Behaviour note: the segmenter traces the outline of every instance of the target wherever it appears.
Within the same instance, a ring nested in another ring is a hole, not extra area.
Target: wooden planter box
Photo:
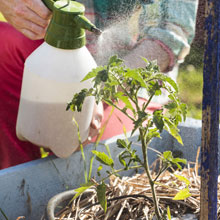
[[[77,152],[67,159],[60,159],[53,156],[46,158],[37,160],[6,169],[0,171],[0,207],[7,216],[9,220],[14,220],[19,216],[24,216],[28,219],[33,220],[40,220],[49,199],[56,194],[66,190],[67,189],[73,189],[79,186],[79,184],[84,182],[83,167],[83,162],[80,152]],[[162,135],[162,139],[155,139],[151,144],[152,147],[160,151],[173,150],[171,151],[179,150],[183,152],[183,157],[190,161],[195,161],[198,146],[201,146],[201,121],[188,118],[185,123],[182,123],[179,127],[181,136],[183,140],[184,146],[179,145],[168,133],[164,132]],[[119,152],[120,149],[114,146],[116,141],[119,136],[107,140],[103,142],[109,145],[113,158],[115,158]],[[149,150],[150,162],[154,161],[156,157],[155,153]],[[85,149],[86,156],[88,159],[92,145],[88,145]],[[129,139],[136,141],[137,134]],[[125,175],[132,175],[132,171],[122,174]],[[97,148],[105,150],[102,144]],[[98,165],[95,161],[94,166],[94,171]],[[140,152],[140,147],[136,146],[138,152]],[[0,212],[0,219],[4,219],[4,218]],[[123,135],[119,137],[123,139]]]

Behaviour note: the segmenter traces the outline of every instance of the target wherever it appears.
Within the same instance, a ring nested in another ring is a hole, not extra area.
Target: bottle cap
[[[64,1],[56,1],[53,5],[48,6],[48,3],[44,2],[51,10],[51,6],[52,7],[53,15],[45,36],[45,40],[48,44],[57,48],[66,49],[75,49],[83,47],[86,43],[85,29],[92,31],[97,30],[95,26],[84,16],[85,9],[84,5],[75,1]]]

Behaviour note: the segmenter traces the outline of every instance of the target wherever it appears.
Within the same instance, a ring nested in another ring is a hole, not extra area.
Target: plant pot
[[[42,220],[55,220],[56,218],[56,216],[55,215],[60,212],[63,212],[65,208],[69,208],[68,206],[71,201],[76,193],[78,193],[74,190],[69,190],[60,193],[52,197],[49,201],[47,205],[44,217],[43,216]],[[89,191],[91,190],[86,190],[82,195],[82,200],[91,195],[93,193]]]
[[[108,205],[107,212],[100,211],[100,205],[97,201],[95,188],[91,188],[86,190],[81,196],[80,201],[80,205],[77,200],[72,200],[77,191],[71,190],[60,193],[51,198],[48,203],[46,210],[45,217],[41,220],[46,220],[67,219],[75,219],[77,212],[77,216],[80,217],[80,215],[92,215],[99,218],[108,216],[107,219],[116,219],[115,217],[121,216],[119,219],[133,219],[137,217],[141,217],[136,219],[142,219],[143,215],[141,214],[143,213],[149,217],[154,219],[154,211],[151,211],[153,202],[151,197],[149,197],[149,189],[146,179],[143,174],[138,174],[130,179],[130,177],[123,177],[123,184],[118,177],[112,177],[110,184],[106,192]],[[168,192],[166,197],[162,198],[161,199],[162,208],[166,209],[167,205],[168,206],[172,207],[172,212],[176,218],[172,216],[172,220],[181,220],[179,219],[190,220],[188,219],[196,220],[197,216],[194,214],[192,214],[195,210],[194,211],[190,209],[191,206],[181,201],[173,201],[172,197],[168,198],[169,192]],[[138,192],[130,194],[126,185],[132,187],[133,191],[137,182],[138,184],[138,189],[142,184],[146,188],[143,193],[142,189],[138,194]],[[122,191],[121,191],[120,195],[115,195],[114,192],[118,192],[119,187]],[[130,208],[126,210],[126,206],[124,202],[128,202]],[[165,174],[163,182],[167,179]],[[125,207],[125,211],[121,212]],[[135,209],[140,211],[135,212]],[[140,208],[134,208],[135,206]],[[187,207],[188,209],[187,213],[186,211]],[[134,210],[131,213],[130,210]],[[89,208],[93,207],[92,210]],[[182,212],[183,208],[185,211]],[[114,191],[113,189],[114,184]],[[95,207],[96,205],[97,209]]]
[[[55,218],[55,213],[56,207],[60,205],[61,204],[63,205],[67,203],[76,193],[74,190],[71,190],[67,191],[60,193],[56,195],[50,199],[47,206],[45,219],[48,220],[54,220]]]

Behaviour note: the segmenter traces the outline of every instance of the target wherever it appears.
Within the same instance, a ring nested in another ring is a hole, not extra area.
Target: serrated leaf
[[[171,151],[166,151],[162,153],[164,154],[163,155],[164,159],[169,160],[169,161],[173,159],[173,156]]]
[[[76,111],[80,112],[82,109],[82,108],[84,101],[88,94],[88,90],[86,89],[82,89],[80,92],[75,94],[71,102],[67,104],[66,110],[72,109],[70,110],[75,111]]]
[[[107,209],[106,191],[106,186],[104,182],[101,183],[103,184],[98,185],[96,191],[97,189],[97,197],[100,204],[104,211],[105,213]]]
[[[146,88],[147,86],[143,78],[139,72],[135,70],[131,70],[129,69],[125,75],[127,76],[125,77],[130,77],[136,81],[138,81],[140,83],[141,87],[142,87]]]
[[[120,59],[117,55],[113,55],[115,56],[110,57],[108,64],[108,66],[113,66],[118,65],[119,67],[121,63],[122,65],[123,61],[124,60]]]
[[[117,142],[117,147],[120,148],[126,148],[127,146],[126,142],[124,141],[126,140],[118,139],[117,138],[116,144]]]
[[[104,69],[104,70],[99,71],[97,75],[97,79],[98,78],[103,82],[107,82],[108,78],[108,71]]]
[[[89,182],[88,183],[74,190],[77,192],[74,196],[73,199],[75,199],[79,196],[85,191],[90,188],[93,184],[94,183]]]
[[[186,104],[182,103],[180,105],[181,112],[182,111],[183,119],[185,122],[187,113],[187,108]]]
[[[81,81],[82,82],[95,77],[98,73],[98,72],[103,70],[106,68],[102,66],[99,66],[94,69],[91,69],[93,70],[89,72]]]
[[[171,134],[182,146],[183,144],[182,139],[179,133],[179,129],[168,119],[164,118],[165,120],[165,122],[167,126],[165,126],[165,130],[167,130],[169,134]]]
[[[108,166],[112,166],[114,165],[114,161],[107,155],[103,152],[99,152],[95,150],[92,150],[92,153],[96,155],[96,159],[103,164]]]
[[[177,107],[177,103],[173,101],[171,102],[167,103],[169,104],[164,105],[164,107],[170,110],[171,112],[171,110],[175,110]]]
[[[153,112],[153,121],[156,126],[160,132],[160,134],[163,130],[164,125],[163,116],[162,114],[163,110],[157,110]]]
[[[183,200],[191,196],[191,192],[190,194],[189,189],[188,187],[186,188],[185,188],[181,190],[177,193],[173,199],[174,200]]]
[[[183,182],[188,186],[190,183],[190,181],[186,178],[184,176],[176,175],[175,173],[175,177],[177,177],[177,179]]]
[[[134,108],[133,107],[128,97],[123,94],[125,93],[119,92],[118,92],[115,94],[115,98],[116,97],[122,101],[125,105],[125,107],[126,107],[132,110],[132,112]]]
[[[174,89],[177,93],[178,91],[178,87],[176,83],[171,77],[164,75],[163,80],[167,81]]]

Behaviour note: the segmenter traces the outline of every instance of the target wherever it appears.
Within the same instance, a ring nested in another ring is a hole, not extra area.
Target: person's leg
[[[27,38],[19,32],[6,22],[0,22],[0,153],[0,169],[26,162],[40,157],[40,152],[38,147],[27,142],[22,142],[17,139],[16,134],[16,122],[20,95],[23,71],[25,59],[29,56],[31,52],[35,50],[42,42],[42,40],[34,41]]]

